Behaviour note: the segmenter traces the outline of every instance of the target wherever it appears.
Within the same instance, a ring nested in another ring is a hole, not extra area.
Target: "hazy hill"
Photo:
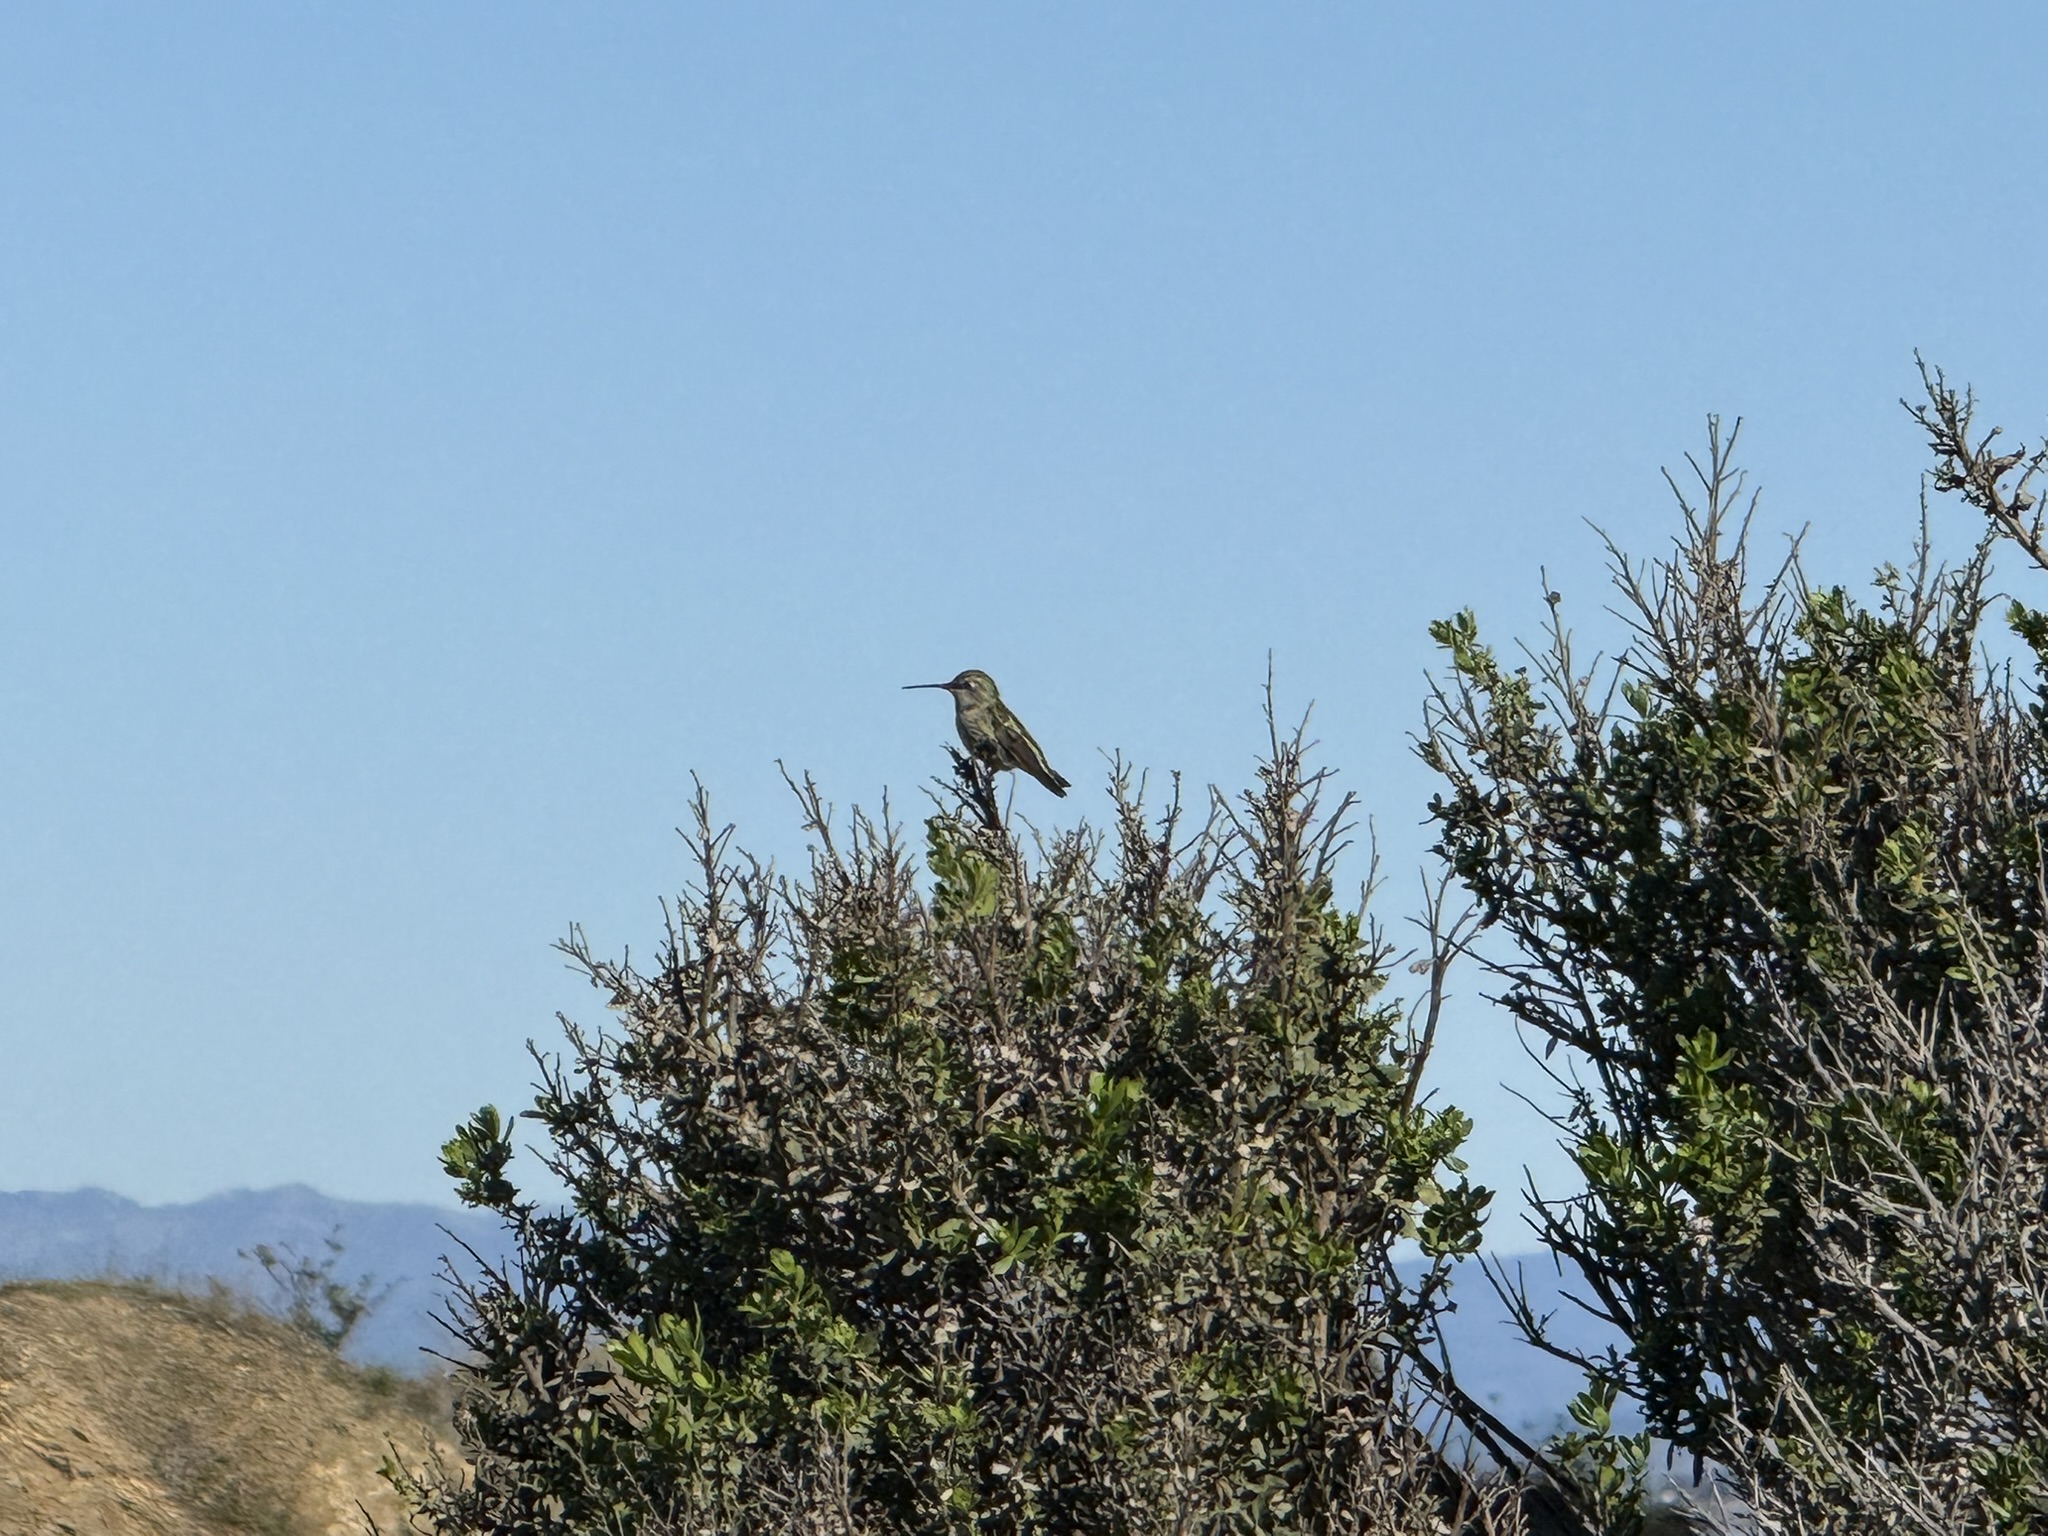
[[[278,1536],[361,1536],[361,1503],[388,1533],[404,1529],[402,1505],[376,1472],[391,1442],[416,1463],[431,1439],[448,1449],[447,1396],[441,1386],[348,1366],[282,1324],[221,1298],[201,1299],[128,1284],[43,1282],[0,1287],[0,1531],[10,1536],[213,1536],[236,1531]]]
[[[366,1274],[394,1287],[385,1302],[361,1324],[347,1351],[349,1359],[416,1372],[431,1365],[421,1346],[445,1348],[447,1335],[432,1319],[444,1296],[442,1254],[462,1255],[450,1232],[496,1263],[508,1249],[496,1220],[470,1211],[397,1203],[364,1203],[334,1199],[300,1184],[259,1191],[233,1191],[188,1204],[145,1206],[106,1191],[0,1193],[0,1280],[132,1277],[203,1291],[208,1279],[218,1279],[263,1305],[279,1294],[259,1265],[238,1255],[262,1243],[325,1259],[324,1239],[335,1230],[344,1246],[334,1274],[346,1283]]]
[[[338,1227],[345,1249],[336,1276],[351,1280],[364,1273],[397,1285],[387,1301],[360,1328],[347,1353],[353,1360],[415,1371],[431,1364],[420,1349],[446,1347],[446,1335],[432,1319],[446,1291],[439,1278],[442,1254],[460,1254],[451,1232],[495,1262],[508,1250],[494,1221],[475,1212],[408,1204],[344,1202],[297,1185],[261,1191],[235,1191],[185,1205],[145,1206],[104,1191],[0,1194],[0,1280],[132,1276],[204,1290],[207,1278],[219,1278],[261,1302],[275,1290],[258,1266],[237,1256],[259,1243],[290,1245],[302,1253],[324,1255],[323,1239]],[[1505,1322],[1505,1313],[1475,1265],[1468,1265],[1458,1288],[1459,1309],[1446,1328],[1461,1383],[1511,1424],[1541,1432],[1552,1428],[1581,1382],[1564,1366],[1521,1345]],[[1600,1336],[1577,1316],[1545,1257],[1525,1259],[1530,1295],[1541,1311],[1555,1309],[1565,1337],[1588,1341]]]

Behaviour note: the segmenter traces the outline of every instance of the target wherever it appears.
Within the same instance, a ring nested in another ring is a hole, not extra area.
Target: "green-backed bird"
[[[1013,712],[1003,703],[994,680],[985,672],[969,668],[945,683],[905,685],[909,688],[935,688],[949,691],[954,701],[958,734],[969,753],[991,770],[1020,769],[1033,776],[1056,796],[1064,796],[1070,782],[1051,768],[1039,746]]]

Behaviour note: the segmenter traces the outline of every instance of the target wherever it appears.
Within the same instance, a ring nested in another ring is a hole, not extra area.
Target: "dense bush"
[[[1676,556],[1646,569],[1616,564],[1634,642],[1613,668],[1586,667],[1559,619],[1533,675],[1500,663],[1467,614],[1436,627],[1455,672],[1436,697],[1424,753],[1448,783],[1437,805],[1443,853],[1506,943],[1493,951],[1508,1013],[1532,1030],[1561,1088],[1557,1120],[1585,1178],[1585,1191],[1541,1204],[1541,1239],[1578,1269],[1597,1308],[1627,1336],[1627,1351],[1591,1361],[1593,1403],[1634,1398],[1652,1431],[1727,1462],[1750,1480],[1759,1512],[1783,1531],[2015,1532],[2047,1528],[2048,1047],[2043,1040],[2048,775],[2041,718],[1979,655],[1990,555],[2001,537],[2043,554],[2028,483],[2040,457],[1999,454],[1970,427],[1970,402],[1934,374],[1919,418],[1936,449],[1935,485],[1960,492],[1988,521],[1984,539],[1956,570],[1936,569],[1923,546],[1910,574],[1881,571],[1874,607],[1804,581],[1796,561],[1759,586],[1748,579],[1730,447],[1715,436]],[[1642,1448],[1605,1435],[1577,1442],[1618,1488]],[[2011,623],[2048,665],[2048,618],[2014,604]]]
[[[1452,1257],[1475,1249],[1486,1195],[1460,1175],[1465,1118],[1418,1093],[1446,953],[1424,956],[1428,1002],[1414,1021],[1384,995],[1388,946],[1334,887],[1347,807],[1322,808],[1299,742],[1276,735],[1255,791],[1190,823],[1177,803],[1153,820],[1120,774],[1110,835],[1078,829],[1023,847],[970,767],[927,823],[921,873],[895,824],[859,817],[840,829],[811,786],[797,789],[815,846],[807,878],[789,883],[733,853],[698,801],[694,876],[651,968],[598,959],[578,933],[566,946],[616,1016],[608,1031],[569,1027],[570,1059],[547,1061],[533,1117],[573,1205],[556,1213],[523,1198],[509,1180],[509,1126],[480,1111],[445,1153],[464,1200],[502,1212],[518,1233],[519,1267],[471,1292],[460,1310],[474,1388],[459,1421],[474,1474],[416,1485],[426,1515],[441,1531],[1170,1532],[1485,1530],[1495,1516],[1411,1422],[1397,1363],[1429,1334]],[[1404,1236],[1431,1262],[1404,1288],[1389,1255]]]

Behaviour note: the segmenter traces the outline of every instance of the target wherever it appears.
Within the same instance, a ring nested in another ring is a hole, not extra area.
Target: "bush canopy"
[[[698,871],[652,968],[598,959],[578,933],[565,945],[614,1013],[607,1031],[569,1027],[570,1059],[546,1061],[536,1118],[572,1208],[540,1210],[508,1182],[509,1126],[482,1111],[447,1147],[464,1199],[499,1211],[518,1233],[520,1266],[470,1295],[462,1331],[479,1360],[463,1421],[474,1476],[434,1490],[430,1510],[442,1530],[905,1531],[1428,1530],[1479,1495],[1427,1445],[1397,1401],[1402,1350],[1427,1336],[1452,1258],[1476,1249],[1486,1199],[1455,1156],[1469,1122],[1418,1093],[1431,1024],[1386,999],[1387,943],[1334,886],[1349,802],[1325,808],[1299,738],[1275,736],[1255,790],[1191,824],[1177,801],[1152,818],[1127,775],[1116,775],[1114,832],[1068,831],[1025,851],[971,764],[925,826],[922,879],[897,824],[854,816],[843,830],[810,784],[796,787],[815,846],[807,878],[791,883],[733,853],[699,795],[692,844]],[[1392,1260],[1404,1238],[1427,1260],[1420,1282],[1404,1284]]]
[[[567,1056],[538,1052],[541,1155],[571,1196],[559,1210],[514,1187],[510,1124],[480,1110],[444,1149],[461,1197],[511,1224],[518,1262],[458,1296],[467,1467],[392,1472],[438,1532],[1013,1533],[1875,1531],[2001,1535],[2048,1530],[2048,873],[2041,830],[2048,811],[2048,613],[2014,600],[2003,615],[2034,686],[1986,656],[1992,554],[2008,545],[2048,572],[2034,483],[2046,460],[1976,428],[1972,397],[1923,372],[1932,486],[1973,508],[1982,535],[1953,567],[1934,559],[1928,520],[1906,570],[1880,569],[1870,598],[1809,582],[1797,556],[1755,579],[1733,438],[1712,425],[1672,554],[1644,565],[1612,551],[1628,641],[1610,661],[1582,661],[1555,596],[1551,632],[1523,667],[1502,662],[1468,611],[1432,627],[1448,668],[1430,689],[1419,751],[1442,785],[1431,807],[1441,861],[1406,1002],[1387,988],[1399,960],[1359,899],[1338,894],[1351,810],[1272,721],[1257,784],[1192,816],[1115,768],[1111,827],[1026,836],[1000,815],[989,777],[963,758],[937,792],[916,859],[897,821],[836,817],[809,780],[793,785],[813,844],[808,872],[789,880],[737,853],[696,798],[693,870],[651,967],[599,958],[578,931],[564,945],[613,1016],[603,1029],[567,1024]],[[1550,1115],[1583,1183],[1529,1194],[1536,1236],[1622,1343],[1594,1354],[1561,1345],[1504,1267],[1490,1272],[1529,1340],[1587,1372],[1571,1432],[1529,1447],[1459,1389],[1438,1329],[1456,1262],[1479,1249],[1488,1200],[1457,1156],[1470,1124],[1423,1081],[1454,960],[1491,976],[1498,1017],[1551,1075]],[[1644,1500],[1652,1436],[1720,1465],[1750,1508],[1712,1517]],[[1491,1456],[1487,1472],[1449,1453],[1455,1426]]]

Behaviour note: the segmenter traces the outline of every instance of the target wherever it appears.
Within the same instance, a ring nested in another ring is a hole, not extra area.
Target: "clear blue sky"
[[[1251,769],[1269,650],[1285,712],[1315,702],[1316,733],[1380,828],[1390,921],[1412,905],[1429,781],[1412,758],[1433,618],[1470,604],[1500,640],[1535,629],[1543,563],[1590,643],[1613,637],[1590,518],[1646,554],[1674,527],[1657,469],[1699,445],[1707,411],[1739,416],[1771,531],[1809,524],[1816,573],[1855,581],[1912,535],[1922,451],[1897,405],[1922,348],[2018,430],[2044,419],[2041,10],[1861,6],[77,6],[0,11],[0,1188],[108,1187],[148,1200],[299,1179],[352,1198],[446,1198],[434,1148],[475,1103],[524,1096],[524,1041],[595,1011],[548,946],[576,920],[605,948],[652,949],[693,770],[757,850],[802,853],[776,759],[813,771],[838,799],[916,811],[952,728],[943,698],[897,690],[974,664],[993,672],[1078,791],[1057,804],[1025,784],[1018,804],[1046,821],[1101,814],[1103,753],[1235,786]],[[1506,1181],[1546,1138],[1499,1087],[1516,1053],[1467,980],[1438,1086],[1482,1115],[1481,1170]]]

